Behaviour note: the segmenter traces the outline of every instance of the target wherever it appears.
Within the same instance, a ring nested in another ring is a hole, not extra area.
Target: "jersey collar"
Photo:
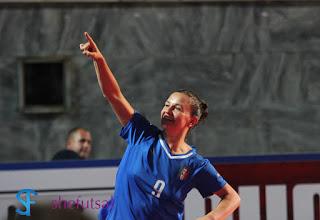
[[[194,153],[194,149],[193,149],[188,152],[184,154],[179,154],[177,155],[171,154],[170,149],[168,145],[164,139],[161,133],[159,136],[159,140],[162,148],[165,152],[167,156],[171,159],[184,159],[189,157],[193,155]]]

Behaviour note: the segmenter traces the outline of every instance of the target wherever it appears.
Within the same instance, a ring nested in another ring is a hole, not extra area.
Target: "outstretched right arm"
[[[106,97],[113,109],[116,115],[122,126],[125,126],[129,120],[130,120],[134,113],[134,109],[123,95],[118,84],[105,59],[93,40],[86,31],[84,34],[87,40],[87,42],[83,44],[80,44],[80,49],[84,55],[92,58],[97,76],[98,82],[104,97]]]

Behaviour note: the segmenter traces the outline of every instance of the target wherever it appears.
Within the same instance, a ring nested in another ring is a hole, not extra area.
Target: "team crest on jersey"
[[[188,167],[183,167],[180,172],[179,179],[182,181],[187,180],[190,175],[190,168]]]

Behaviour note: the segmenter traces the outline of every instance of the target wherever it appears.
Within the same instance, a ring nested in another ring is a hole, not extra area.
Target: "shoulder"
[[[215,167],[214,166],[209,160],[201,155],[195,152],[195,153],[191,159],[190,160],[190,164],[194,171],[195,176],[196,175],[202,173],[210,173],[216,175],[217,172]]]
[[[120,135],[121,137],[128,141],[128,143],[132,143],[135,144],[140,143],[151,137],[154,137],[158,135],[160,131],[157,127],[151,124],[143,115],[138,112],[135,111],[135,112],[131,118],[124,127],[121,128]]]
[[[193,156],[191,160],[191,161],[194,165],[199,167],[203,167],[207,164],[210,163],[208,159],[205,158],[199,154],[195,151]]]
[[[160,131],[160,129],[156,126],[151,123],[146,117],[147,116],[145,116],[138,112],[135,112],[132,118],[135,123],[139,123],[143,125],[141,126],[145,126],[155,131]]]
[[[59,151],[53,156],[52,160],[76,160],[83,159],[75,152],[70,150],[64,149]]]
[[[194,149],[194,154],[190,158],[188,163],[190,168],[193,172],[194,175],[197,175],[202,170],[209,164],[210,164],[209,160],[204,158],[204,157],[200,155]]]

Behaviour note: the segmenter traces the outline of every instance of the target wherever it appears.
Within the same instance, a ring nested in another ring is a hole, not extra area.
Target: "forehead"
[[[184,106],[188,105],[188,107],[191,103],[190,102],[190,97],[182,93],[176,92],[175,92],[171,94],[166,101],[174,104],[179,104]]]
[[[81,129],[76,132],[76,137],[81,138],[91,139],[91,135],[90,132],[89,132]]]

